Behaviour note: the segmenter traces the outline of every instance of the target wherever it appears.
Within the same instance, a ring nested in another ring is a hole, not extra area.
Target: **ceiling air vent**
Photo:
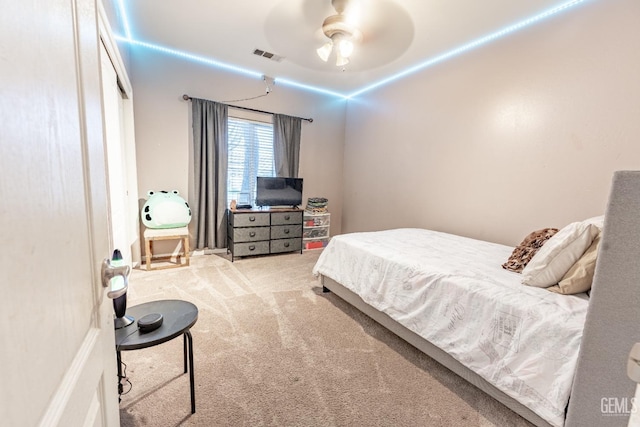
[[[278,62],[281,62],[284,58],[284,57],[277,55],[273,53],[269,52],[259,49],[254,49],[253,54]]]

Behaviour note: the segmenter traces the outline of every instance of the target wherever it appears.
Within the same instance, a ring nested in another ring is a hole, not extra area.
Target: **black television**
[[[268,206],[284,206],[297,207],[302,204],[303,178],[277,177],[257,177],[256,196],[256,205],[261,207]]]

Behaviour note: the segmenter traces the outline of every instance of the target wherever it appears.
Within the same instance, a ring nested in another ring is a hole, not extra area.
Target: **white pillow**
[[[592,224],[599,228],[601,230],[603,229],[604,225],[604,215],[600,215],[602,216],[598,216],[587,219],[581,222]]]
[[[533,287],[548,287],[557,284],[560,280],[583,254],[590,245],[599,232],[598,226],[583,221],[569,224],[549,239],[532,258],[522,272],[522,283]]]

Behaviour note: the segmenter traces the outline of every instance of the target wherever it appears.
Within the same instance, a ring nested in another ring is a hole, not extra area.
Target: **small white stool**
[[[181,263],[181,255],[179,251],[176,257],[177,263],[154,268],[153,269],[159,269],[174,268],[184,266],[189,266],[189,235],[188,226],[183,227],[166,229],[152,229],[148,228],[144,230],[144,235],[146,250],[146,270],[152,270],[151,265],[153,254],[153,241],[162,240],[182,240],[182,249],[184,253],[185,263]],[[155,259],[171,259],[171,255],[168,256],[158,257]]]

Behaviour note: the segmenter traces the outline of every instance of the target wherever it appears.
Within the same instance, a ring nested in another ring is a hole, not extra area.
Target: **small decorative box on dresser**
[[[303,211],[298,209],[273,209],[269,210],[227,210],[228,225],[227,230],[227,250],[232,256],[232,261],[237,257],[272,254],[298,251],[302,252],[302,231]]]
[[[305,211],[304,215],[303,230],[303,249],[307,250],[316,249],[320,249],[326,247],[330,238],[330,213],[312,213]]]

